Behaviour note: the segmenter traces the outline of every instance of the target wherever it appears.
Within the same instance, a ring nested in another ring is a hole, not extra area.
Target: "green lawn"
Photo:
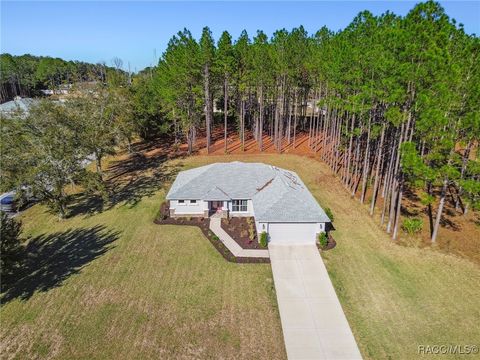
[[[153,181],[138,174],[123,185],[115,208],[96,214],[86,214],[78,208],[78,215],[61,222],[40,206],[34,206],[23,214],[25,236],[30,236],[38,257],[31,262],[30,274],[3,295],[7,302],[2,306],[0,334],[2,353],[8,357],[27,358],[216,358],[281,359],[286,357],[270,267],[266,264],[235,264],[226,262],[197,228],[153,225],[152,221],[165,194],[162,174],[155,173],[163,181]],[[332,209],[335,217],[337,247],[323,255],[336,290],[364,357],[374,359],[393,358],[416,359],[418,345],[451,344],[480,344],[480,267],[466,260],[428,249],[406,248],[394,244],[356,200],[351,199],[327,168],[315,160],[287,155],[256,155],[245,157],[229,156],[191,157],[162,164],[160,170],[200,166],[209,162],[239,160],[267,162],[297,171],[321,204]]]

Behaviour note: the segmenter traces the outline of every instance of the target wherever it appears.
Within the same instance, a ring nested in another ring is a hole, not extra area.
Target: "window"
[[[190,200],[190,204],[196,204],[197,202],[197,200]]]
[[[247,200],[233,200],[232,205],[232,212],[246,212],[247,210]]]
[[[178,200],[178,204],[181,205],[185,205],[185,200]]]

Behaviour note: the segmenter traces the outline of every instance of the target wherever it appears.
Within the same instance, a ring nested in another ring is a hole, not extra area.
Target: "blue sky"
[[[110,64],[113,57],[120,57],[126,66],[130,61],[132,70],[139,70],[154,63],[154,54],[159,57],[165,49],[171,36],[185,27],[191,30],[194,36],[198,37],[203,26],[208,25],[217,39],[223,30],[228,30],[235,39],[244,28],[251,36],[260,28],[270,35],[277,29],[283,28],[290,29],[302,24],[309,33],[313,33],[324,25],[333,30],[343,29],[359,11],[366,9],[377,15],[389,10],[403,16],[414,6],[415,2],[407,1],[342,1],[292,2],[288,1],[274,2],[236,2],[232,1],[216,2],[189,2],[179,1],[175,2],[87,1],[80,2],[66,1],[46,2],[6,1],[1,0],[1,29],[0,46],[1,52],[8,52],[17,55],[27,53],[65,58],[69,60],[81,60],[91,62],[105,61]],[[441,3],[449,16],[464,24],[466,32],[480,34],[480,1],[448,1]]]

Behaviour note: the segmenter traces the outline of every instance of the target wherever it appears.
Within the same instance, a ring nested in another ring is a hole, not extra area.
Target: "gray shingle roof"
[[[14,100],[6,102],[2,104],[0,104],[0,112],[4,115],[8,115],[12,114],[17,111],[20,111],[24,113],[24,114],[28,114],[30,107],[38,102],[38,100],[30,98],[24,98],[16,97]]]
[[[180,172],[167,195],[168,200],[183,199],[220,200],[239,199],[252,199],[256,220],[267,222],[329,222],[330,220],[318,203],[295,172],[260,163],[229,162],[231,163],[217,163],[185,171]]]
[[[223,200],[223,201],[227,200],[231,200],[230,196],[216,186],[215,186],[203,196],[203,200],[213,201],[217,200],[218,201]]]

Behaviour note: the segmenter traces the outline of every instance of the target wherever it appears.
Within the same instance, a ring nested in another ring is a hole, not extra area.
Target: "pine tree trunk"
[[[395,205],[395,201],[397,197],[398,193],[398,177],[399,173],[398,173],[400,158],[400,148],[403,140],[404,124],[402,123],[396,156],[395,165],[393,169],[391,196],[390,201],[391,199],[389,214],[389,220],[387,224],[387,230],[386,228],[387,233],[391,233],[391,228],[393,224],[395,212],[394,211]]]
[[[395,220],[394,225],[394,227],[392,237],[393,240],[396,240],[398,233],[398,228],[400,219],[401,211],[401,206],[403,191],[403,173],[399,176],[401,177],[399,183],[398,199],[397,203]]]
[[[241,144],[242,152],[245,151],[245,103],[243,99],[241,101]]]
[[[469,156],[471,151],[472,141],[468,141],[468,143],[463,155],[462,160],[462,164],[460,176],[460,180],[463,180],[468,161]],[[458,189],[457,196],[455,202],[455,210],[458,211],[460,210],[461,196],[463,192],[463,190],[461,186],[459,186]],[[465,209],[463,212],[465,216]]]
[[[370,215],[373,216],[374,212],[375,205],[378,188],[379,179],[380,165],[382,161],[383,141],[384,141],[385,129],[386,126],[384,122],[382,129],[379,147],[377,153],[377,157],[375,173],[375,177],[373,189],[372,193],[372,197],[370,207]]]
[[[432,243],[435,243],[436,241],[437,236],[441,218],[443,211],[444,206],[447,187],[448,183],[448,179],[446,177],[443,182],[440,199],[440,201],[437,212],[434,226],[431,239]]]
[[[262,153],[263,149],[263,119],[264,115],[263,102],[263,88],[261,85],[260,89],[259,104],[259,135],[258,133],[259,138],[258,140],[259,144],[259,148]]]
[[[367,185],[367,180],[369,172],[369,155],[370,145],[371,119],[369,119],[367,131],[367,136],[365,152],[364,157],[363,174],[361,199],[360,200],[363,205],[364,202],[366,193]]]
[[[350,182],[351,177],[350,170],[352,154],[353,138],[353,133],[355,121],[355,113],[352,114],[350,133],[349,146],[348,150],[347,165],[346,175],[345,184],[347,187]]]
[[[395,152],[395,146],[396,142],[394,140],[393,143],[391,147],[390,148],[390,157],[387,175],[384,181],[383,196],[383,205],[381,219],[381,225],[383,225],[384,224],[387,207],[387,205],[389,201],[390,191],[392,184],[393,168]]]
[[[208,65],[205,65],[204,70],[204,81],[205,103],[205,109],[206,131],[206,141],[207,155],[210,151],[211,137],[211,116],[212,114],[211,107],[209,79],[209,69]]]
[[[298,101],[297,96],[297,90],[295,87],[294,98],[294,117],[293,136],[293,148],[297,147],[296,146],[296,138],[297,120],[297,113],[298,109],[297,102]]]
[[[228,108],[228,80],[226,75],[224,78],[224,152],[227,153],[227,130]]]
[[[100,179],[102,182],[103,180],[103,176],[102,163],[102,159],[103,157],[101,153],[97,151],[95,152],[96,166],[96,171],[98,175],[99,173]]]

